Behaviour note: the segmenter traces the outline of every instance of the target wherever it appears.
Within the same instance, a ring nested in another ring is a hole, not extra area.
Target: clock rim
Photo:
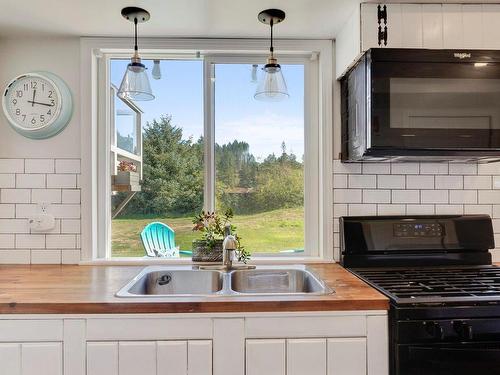
[[[21,131],[35,134],[40,131],[45,129],[49,129],[61,116],[64,103],[63,104],[64,99],[60,89],[56,81],[47,75],[42,72],[31,72],[27,73],[21,74],[11,80],[7,85],[4,91],[2,102],[3,111],[5,116],[10,124]],[[55,89],[59,99],[59,104],[56,108],[56,112],[53,116],[51,121],[38,127],[34,128],[26,128],[18,124],[11,116],[6,103],[7,98],[7,94],[13,84],[21,79],[28,77],[35,77],[43,79],[50,82]]]

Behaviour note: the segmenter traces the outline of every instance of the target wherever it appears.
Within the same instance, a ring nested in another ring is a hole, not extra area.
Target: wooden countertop
[[[329,286],[335,290],[334,294],[321,296],[227,297],[170,297],[159,300],[140,298],[116,298],[115,293],[142,270],[144,266],[81,266],[59,265],[0,265],[0,314],[46,314],[53,313],[76,314],[111,313],[199,313],[254,312],[322,311],[347,310],[387,310],[390,300],[348,272],[337,264],[312,264],[308,266],[320,276]]]

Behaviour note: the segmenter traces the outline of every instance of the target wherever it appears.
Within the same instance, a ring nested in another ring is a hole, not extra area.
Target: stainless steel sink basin
[[[218,296],[233,297],[253,295],[258,296],[287,295],[318,295],[334,293],[321,279],[301,265],[294,266],[261,266],[251,270],[233,270],[229,272],[222,271],[193,269],[187,266],[153,266],[144,268],[141,272],[115,294],[119,297],[190,297],[197,296],[214,297]]]
[[[231,289],[237,293],[248,294],[327,294],[332,292],[325,283],[309,271],[302,269],[293,269],[277,268],[275,269],[262,269],[233,271],[231,274]]]
[[[222,290],[223,286],[223,276],[222,272],[216,271],[212,271],[185,269],[180,269],[161,267],[149,267],[145,269],[116,294],[120,297],[135,296],[159,296],[206,295],[216,294]]]

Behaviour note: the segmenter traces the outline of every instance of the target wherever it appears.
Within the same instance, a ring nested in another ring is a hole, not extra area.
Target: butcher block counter
[[[322,311],[387,310],[389,306],[389,300],[377,291],[354,276],[337,264],[310,264],[306,266],[324,280],[336,292],[328,295],[300,296],[228,296],[145,298],[118,298],[114,294],[140,272],[145,266],[128,266],[26,265],[0,265],[0,314],[98,314],[163,313],[209,313]]]

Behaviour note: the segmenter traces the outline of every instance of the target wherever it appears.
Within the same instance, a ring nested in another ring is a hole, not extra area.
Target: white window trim
[[[81,38],[81,72],[82,174],[81,178],[82,196],[82,261],[87,262],[123,262],[123,259],[104,259],[106,246],[105,241],[110,230],[111,219],[99,212],[99,208],[105,207],[106,213],[110,207],[110,185],[107,178],[100,177],[109,172],[109,153],[107,149],[111,135],[109,126],[97,126],[108,122],[106,110],[109,106],[108,64],[101,64],[100,60],[124,54],[128,57],[130,53],[130,40],[126,38]],[[313,167],[306,168],[305,205],[318,209],[306,212],[306,244],[317,251],[311,251],[311,256],[287,258],[294,261],[318,260],[333,261],[333,226],[332,177],[333,143],[332,134],[333,42],[329,40],[277,40],[275,45],[281,62],[285,64],[288,56],[291,60],[301,56],[309,56],[311,60],[317,59],[317,63],[307,65],[306,74],[317,74],[318,80],[305,79],[305,82],[317,82],[316,87],[306,87],[304,95],[306,99],[305,118],[317,123],[316,132],[307,132],[305,148],[318,147],[317,160],[308,161]],[[245,62],[249,62],[249,58],[259,56],[259,64],[267,53],[268,41],[264,39],[180,39],[142,38],[141,43],[141,53],[149,58],[159,53],[178,54],[179,58],[188,56],[193,57],[195,50],[208,57],[206,61],[227,61],[234,58],[227,55],[245,55]],[[206,110],[205,126],[213,123],[212,114]],[[264,261],[275,260],[287,260],[284,256],[270,258],[266,256]],[[215,181],[208,181],[206,188],[211,192]],[[205,95],[205,100],[210,100],[214,95]],[[205,137],[213,136],[213,126],[211,134],[206,132]],[[205,63],[205,69],[210,69],[211,64]],[[208,103],[204,103],[206,108],[212,108]],[[133,257],[132,261],[144,262]],[[205,90],[212,89],[205,84]],[[211,145],[209,138],[205,144]]]

